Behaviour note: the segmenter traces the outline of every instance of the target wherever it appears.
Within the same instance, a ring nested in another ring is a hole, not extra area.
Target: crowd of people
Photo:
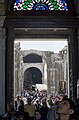
[[[78,98],[75,100],[74,101],[67,97],[69,96],[65,95],[62,95],[62,94],[54,96],[52,95],[48,97],[47,98],[46,94],[39,92],[39,90],[35,91],[24,91],[20,94],[22,95],[17,95],[15,100],[14,101],[13,107],[11,106],[13,105],[11,105],[9,110],[5,116],[5,120],[79,120],[79,98]]]

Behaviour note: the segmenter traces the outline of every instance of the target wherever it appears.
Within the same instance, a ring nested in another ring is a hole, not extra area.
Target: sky
[[[22,50],[28,50],[33,49],[43,51],[54,51],[52,52],[57,53],[61,50],[67,45],[67,41],[66,40],[62,41],[49,41],[45,40],[47,41],[43,40],[44,41],[40,40],[42,41],[38,40],[38,41],[31,40],[29,41],[15,41],[15,43],[20,42],[21,51]]]

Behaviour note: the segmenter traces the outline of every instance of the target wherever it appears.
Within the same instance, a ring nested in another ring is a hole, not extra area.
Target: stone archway
[[[15,62],[15,69],[14,67],[15,71],[14,69],[15,73],[15,75],[14,82],[15,80],[14,85],[14,96],[16,96],[16,95],[21,93],[21,90],[26,89],[32,84],[40,84],[38,83],[43,84],[47,84],[47,65],[48,67],[47,63],[48,65],[47,61],[47,57],[46,52],[44,54],[44,51],[34,50],[35,49],[31,50],[21,50],[20,52],[20,45],[18,42],[15,46],[15,59],[16,57]],[[33,80],[32,81],[33,76],[33,72],[34,74],[37,73],[35,76],[36,78],[37,74],[40,74],[37,79],[39,78],[41,79],[36,82]],[[38,81],[42,80],[41,81],[41,82]],[[19,68],[18,66],[19,64]],[[28,80],[29,78],[29,82]],[[28,84],[30,85],[27,85]]]

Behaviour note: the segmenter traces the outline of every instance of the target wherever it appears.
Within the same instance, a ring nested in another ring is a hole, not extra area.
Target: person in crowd
[[[40,109],[41,108],[41,104],[39,100],[40,99],[36,99],[35,104],[36,109]]]
[[[60,101],[56,101],[53,106],[49,109],[47,116],[47,120],[56,120],[58,117],[57,112],[56,108],[57,109],[59,102]]]
[[[7,103],[7,111],[3,116],[4,120],[11,120],[12,116],[14,115],[16,111],[14,109],[14,103],[12,102],[8,105]]]
[[[69,98],[63,98],[61,102],[60,100],[58,107],[57,106],[58,119],[56,120],[71,120],[75,119],[74,113],[75,111],[75,105],[74,101],[73,101]]]
[[[19,116],[18,120],[24,120],[24,115],[19,115]]]
[[[34,118],[35,110],[35,105],[31,103],[33,102],[30,102],[33,100],[30,98],[27,99],[27,104],[24,105],[24,111],[29,113],[30,119],[32,120]]]
[[[19,112],[24,114],[24,119],[22,120],[30,120],[29,113],[24,111],[24,110],[23,106],[19,106]]]
[[[38,110],[35,110],[35,115],[34,120],[42,120],[42,111],[40,109],[36,109]],[[44,119],[43,118],[43,120],[44,120]]]
[[[24,110],[23,106],[19,106],[18,112],[17,110],[12,117],[10,118],[12,119],[6,119],[9,120],[30,120],[29,117],[29,113],[24,112]]]
[[[24,120],[24,116],[23,112],[21,112],[17,111],[11,119],[12,120]]]
[[[19,110],[19,106],[25,107],[24,106],[24,101],[22,100],[20,95],[17,95],[15,101],[14,100],[14,105],[15,111],[18,111]]]
[[[65,95],[61,94],[59,96],[59,100],[60,102],[63,98],[67,97]]]
[[[53,101],[51,96],[49,96],[48,100],[47,100],[49,108],[50,107],[54,106],[53,105]]]
[[[42,100],[42,104],[41,108],[40,108],[43,114],[42,117],[44,120],[47,120],[47,115],[49,108],[47,105],[47,101],[46,100],[48,99],[44,98]]]

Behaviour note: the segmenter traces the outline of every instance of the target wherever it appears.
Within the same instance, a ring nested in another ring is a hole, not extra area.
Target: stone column
[[[5,112],[5,28],[3,28],[4,20],[5,18],[4,13],[5,15],[4,6],[4,0],[0,0],[0,115],[4,114]]]
[[[70,37],[68,42],[69,56],[69,97],[73,99],[73,101],[76,97],[77,99],[77,83],[79,75],[79,71],[78,73],[79,70],[79,65],[78,67],[79,63],[78,59],[79,61],[78,52],[78,37],[77,39],[78,35],[78,31],[77,28],[73,28],[71,29],[70,30]]]
[[[6,66],[5,64],[6,68],[6,74],[5,72],[6,76],[6,92],[5,90],[6,94],[6,104],[9,105],[10,105],[10,102],[11,104],[14,100],[14,29],[12,28],[7,28],[7,32],[6,45],[6,52],[5,50],[6,54],[6,62],[5,60]]]
[[[6,29],[2,28],[4,19],[5,18],[0,16],[0,115],[4,114],[5,112],[5,30]]]
[[[56,72],[55,74],[55,68],[53,66],[52,75],[53,73],[52,77],[51,82],[52,80],[52,92],[54,96],[55,93],[55,76]]]
[[[47,51],[45,55],[46,55],[47,59],[46,57],[47,65],[47,96],[48,94],[48,97],[51,92],[51,74],[50,76],[51,72],[51,66],[52,62],[51,61],[51,57],[52,53],[49,51]]]

